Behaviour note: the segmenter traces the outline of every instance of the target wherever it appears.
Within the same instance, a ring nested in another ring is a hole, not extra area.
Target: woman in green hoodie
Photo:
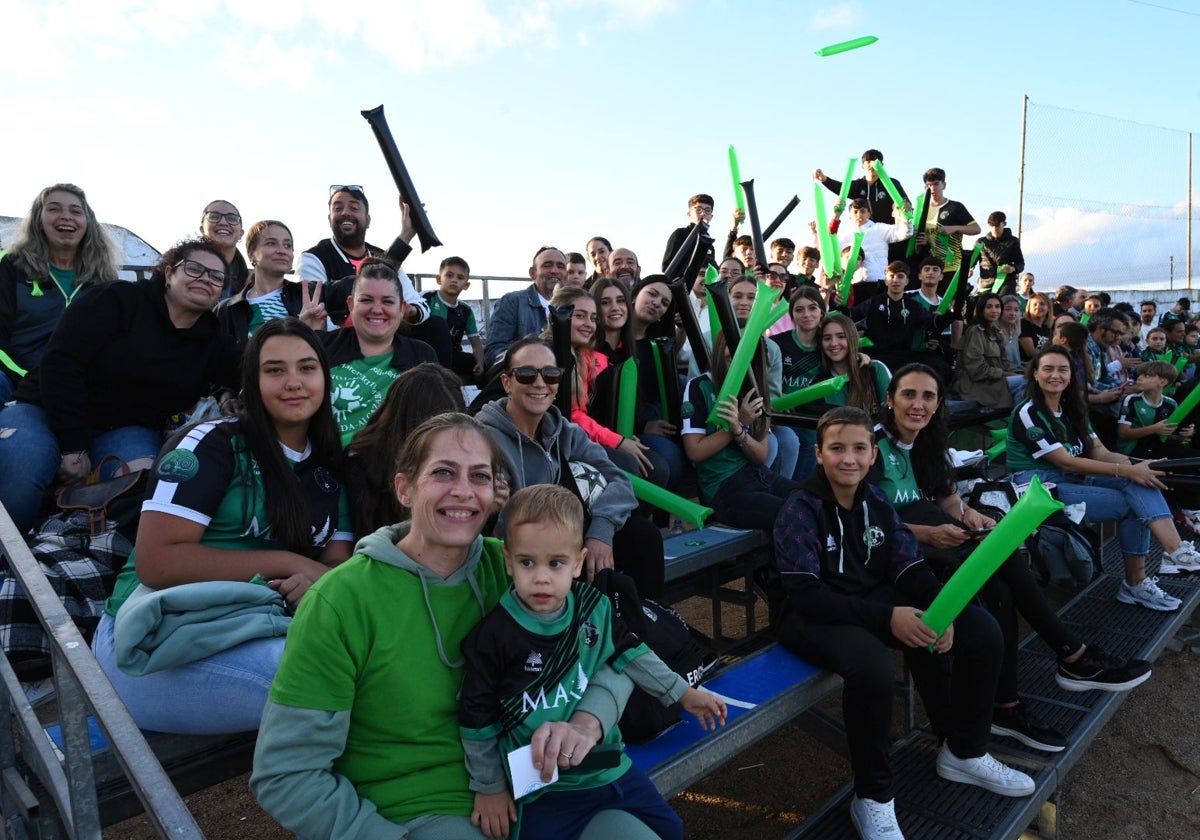
[[[499,450],[481,425],[464,414],[446,413],[427,420],[408,437],[397,459],[395,488],[398,500],[411,514],[411,521],[382,528],[359,541],[353,557],[310,588],[293,623],[260,729],[251,786],[261,805],[286,828],[304,837],[389,838],[484,837],[469,821],[474,806],[459,733],[457,700],[463,678],[462,640],[497,603],[509,585],[499,541],[480,537],[493,506]],[[543,724],[533,735],[534,754],[547,781],[560,753],[582,758],[615,722],[630,688],[629,681],[604,668],[590,683],[572,721]]]

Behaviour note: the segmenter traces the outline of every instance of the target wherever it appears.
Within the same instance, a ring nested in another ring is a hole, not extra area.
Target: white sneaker
[[[1174,611],[1180,607],[1181,600],[1164,592],[1157,584],[1158,577],[1146,577],[1140,583],[1132,586],[1123,580],[1120,585],[1116,597],[1119,602],[1139,606],[1158,611]]]
[[[1179,575],[1183,570],[1178,566],[1171,563],[1169,558],[1165,552],[1161,556],[1158,575],[1169,576]]]
[[[1187,521],[1188,524],[1198,533],[1200,533],[1200,510],[1196,510],[1180,509],[1180,512]]]
[[[956,756],[944,742],[939,752],[936,763],[937,774],[945,780],[974,785],[1004,796],[1017,797],[1025,796],[1034,793],[1035,783],[1031,777],[1000,762],[987,753],[979,757],[963,759]]]
[[[1173,565],[1182,571],[1200,571],[1200,554],[1196,551],[1192,541],[1181,541],[1180,546],[1173,552],[1164,552],[1162,563],[1169,565]]]
[[[904,840],[904,836],[898,826],[894,808],[894,799],[884,803],[855,796],[852,800],[850,810],[851,820],[860,837],[864,840]]]

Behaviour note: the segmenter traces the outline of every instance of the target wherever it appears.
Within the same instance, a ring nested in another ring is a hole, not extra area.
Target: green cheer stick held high
[[[636,359],[632,356],[623,362],[619,376],[616,432],[626,438],[633,437],[638,399],[638,369]]]
[[[839,290],[841,305],[849,306],[850,291],[853,277],[865,235],[865,231],[859,231],[854,233],[853,241],[844,270]]]
[[[730,145],[728,149],[728,155],[734,190],[736,207],[744,214],[747,208],[744,190],[741,185],[742,181],[737,153],[734,146]]]
[[[839,192],[838,205],[844,212],[852,178],[853,180],[854,169],[857,162],[857,158],[850,158],[848,162],[847,170]]]
[[[708,517],[713,514],[713,509],[698,504],[668,491],[626,470],[626,474],[632,483],[635,496],[640,500],[646,502],[698,527],[703,527]]]
[[[764,283],[759,283],[755,299],[740,340],[730,361],[730,365],[709,414],[708,421],[728,431],[728,423],[716,412],[716,407],[732,397],[736,399],[740,392],[759,342],[767,329],[786,313],[786,304],[776,306],[775,299],[776,291]],[[763,394],[764,400],[769,401],[769,395]]]
[[[872,163],[878,176],[886,191],[891,198],[895,206],[903,208],[906,202],[900,194],[898,189],[884,168],[882,161],[875,159]],[[909,212],[906,215],[911,223],[913,214]]]
[[[816,50],[814,54],[821,57],[826,57],[871,45],[878,41],[877,36],[864,36],[858,38],[829,45],[820,49]]]
[[[983,541],[977,546],[945,585],[921,616],[921,620],[940,637],[997,569],[1048,516],[1064,507],[1063,503],[1054,500],[1036,475],[1024,495]]]
[[[917,197],[913,215],[914,225],[919,224],[919,220],[925,220],[925,215],[926,193],[920,193]],[[906,257],[910,258],[914,256],[916,252],[916,234],[922,232],[918,227],[914,227],[913,234],[908,241],[906,252]]]
[[[937,308],[938,314],[944,314],[948,311],[954,300],[960,284],[960,280],[964,273],[968,274],[977,262],[983,246],[983,240],[981,237],[976,243],[970,255],[960,260],[960,264],[947,288],[946,293]]]
[[[836,393],[846,386],[849,380],[848,375],[842,374],[784,395],[777,399],[771,401],[771,410],[776,411],[786,411],[819,400]]]
[[[837,246],[836,241],[828,229],[829,225],[826,207],[824,199],[824,190],[820,182],[814,181],[814,204],[816,217],[818,244],[821,254],[821,264],[828,275],[833,276],[835,263],[834,252]]]

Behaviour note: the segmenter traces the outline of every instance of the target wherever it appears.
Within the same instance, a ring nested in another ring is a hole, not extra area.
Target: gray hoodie
[[[611,545],[615,531],[622,527],[637,504],[631,483],[625,473],[609,459],[604,448],[591,440],[579,426],[563,418],[557,407],[551,406],[541,420],[537,442],[521,432],[506,412],[507,397],[482,406],[477,418],[486,426],[506,459],[505,469],[512,493],[536,483],[561,484],[561,460],[586,463],[597,469],[607,481],[607,485],[590,506],[591,522],[584,537]],[[505,530],[502,513],[495,534],[502,537]]]

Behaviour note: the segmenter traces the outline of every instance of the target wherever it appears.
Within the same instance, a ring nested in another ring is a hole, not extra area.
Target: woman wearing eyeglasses
[[[100,478],[110,478],[121,464],[104,460],[111,455],[134,467],[149,465],[163,442],[162,433],[172,415],[186,410],[217,387],[234,387],[238,377],[238,353],[232,342],[221,336],[212,308],[226,281],[226,266],[219,250],[209,242],[190,239],[168,250],[153,278],[135,283],[107,283],[84,292],[63,314],[39,364],[22,381],[12,401],[0,413],[0,500],[23,533],[36,523],[44,495],[59,475],[67,484],[82,481],[103,462]]]
[[[221,303],[217,313],[222,331],[231,336],[240,347],[244,347],[249,338],[267,321],[290,315],[298,317],[315,331],[324,331],[327,319],[324,303],[320,300],[322,283],[288,282],[285,276],[293,270],[294,248],[291,230],[278,220],[263,220],[253,224],[247,235],[247,250],[253,267],[245,286],[241,291]]]
[[[544,483],[559,484],[580,493],[589,518],[585,536],[587,580],[591,581],[598,570],[615,567],[632,577],[642,596],[659,596],[663,587],[663,547],[660,533],[650,520],[632,513],[638,505],[628,478],[608,457],[603,447],[589,439],[581,427],[563,418],[554,403],[562,373],[551,348],[541,339],[530,337],[511,344],[502,360],[501,381],[507,396],[483,406],[478,416],[505,456],[507,481],[512,494],[529,485]],[[503,512],[495,533],[503,537]]]
[[[228,267],[228,281],[220,296],[223,300],[239,292],[245,287],[249,274],[247,262],[237,247],[243,235],[242,218],[236,206],[226,200],[214,200],[207,205],[202,213],[200,231],[202,237],[216,245],[220,249]]]
[[[7,253],[0,258],[0,405],[8,401],[23,376],[38,363],[58,319],[81,290],[95,284],[116,279],[116,253],[80,187],[61,183],[43,189],[34,201]]]

